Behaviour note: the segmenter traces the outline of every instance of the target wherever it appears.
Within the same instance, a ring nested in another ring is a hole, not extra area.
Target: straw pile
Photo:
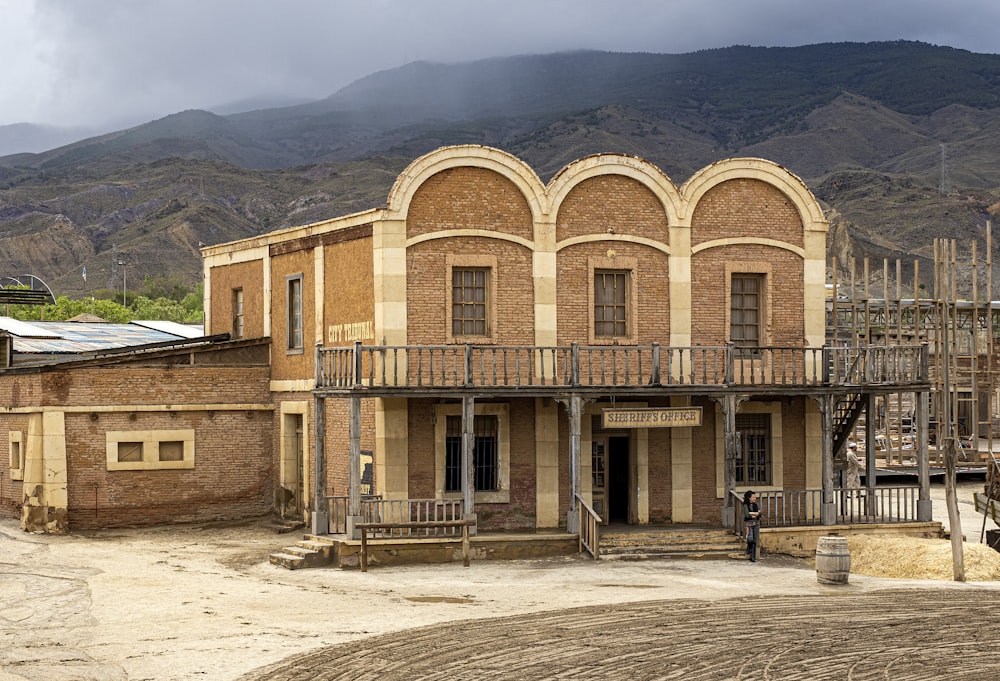
[[[907,537],[873,536],[858,535],[847,538],[852,573],[885,578],[953,580],[954,576],[951,541],[947,539],[927,539]],[[966,581],[1000,581],[1000,552],[980,543],[963,543],[963,558]]]

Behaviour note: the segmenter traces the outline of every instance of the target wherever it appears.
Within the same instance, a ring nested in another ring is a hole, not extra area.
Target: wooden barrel
[[[818,538],[816,553],[816,569],[818,582],[826,584],[847,584],[850,571],[850,556],[848,544],[846,537],[829,535]]]

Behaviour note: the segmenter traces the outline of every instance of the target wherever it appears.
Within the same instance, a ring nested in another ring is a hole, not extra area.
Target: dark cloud
[[[983,52],[997,52],[994,26],[1000,25],[1000,4],[993,0],[953,0],[948,3],[920,0],[843,0],[835,4],[797,0],[616,0],[287,0],[143,0],[139,3],[115,0],[0,0],[5,19],[0,28],[0,53],[6,66],[0,77],[0,124],[22,121],[59,124],[136,123],[188,108],[210,108],[254,97],[320,98],[367,74],[418,60],[453,62],[496,56],[580,49],[677,53],[738,44],[785,46],[835,41],[918,40]]]

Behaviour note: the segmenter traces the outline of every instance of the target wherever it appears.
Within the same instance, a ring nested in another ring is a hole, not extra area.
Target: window
[[[732,274],[731,286],[730,339],[737,346],[752,347],[761,346],[761,324],[763,308],[764,276],[759,274]]]
[[[738,445],[736,457],[736,484],[740,486],[771,485],[771,414],[762,413],[736,414],[736,426]]]
[[[117,442],[117,461],[120,463],[134,463],[143,461],[143,442]]]
[[[452,336],[490,336],[489,312],[489,286],[490,270],[486,268],[475,268],[453,267],[452,272]]]
[[[161,441],[159,444],[159,461],[163,462],[168,461],[183,461],[184,457],[184,445],[183,441]]]
[[[12,480],[23,480],[24,459],[22,435],[21,431],[9,431],[9,467]]]
[[[478,491],[494,491],[498,489],[499,472],[498,443],[498,420],[497,416],[476,415],[474,419],[474,443],[473,447],[474,489]],[[462,492],[462,416],[447,416],[445,451],[445,492]]]
[[[106,432],[107,453],[106,462],[107,470],[134,470],[187,469],[194,468],[194,430],[138,431],[110,431]]]
[[[233,338],[243,338],[244,334],[244,311],[243,290],[240,288],[233,290],[232,302],[233,322],[232,334]]]
[[[594,270],[594,334],[596,338],[624,338],[629,336],[629,279],[630,272],[621,270]]]
[[[473,433],[474,437],[472,454],[474,497],[475,503],[510,503],[510,408],[508,403],[475,402],[474,409]],[[435,496],[439,499],[453,499],[462,495],[461,459],[462,435],[462,404],[458,402],[433,404],[434,451],[435,455]]]
[[[302,288],[302,274],[287,277],[287,350],[303,352],[303,311]]]

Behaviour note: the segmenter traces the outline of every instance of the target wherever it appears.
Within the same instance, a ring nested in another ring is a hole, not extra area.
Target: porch
[[[900,513],[889,499],[875,495],[853,509],[834,489],[833,457],[875,392],[913,391],[925,398],[929,389],[926,346],[752,347],[581,346],[576,344],[558,347],[461,345],[439,346],[365,346],[357,342],[353,347],[317,348],[314,396],[317,402],[315,480],[323,481],[323,400],[346,397],[350,405],[350,487],[343,510],[330,508],[323,489],[315,489],[313,534],[345,534],[352,539],[360,539],[359,526],[374,523],[426,523],[425,531],[436,530],[430,523],[468,521],[476,535],[475,489],[470,475],[475,400],[484,398],[547,397],[565,406],[569,426],[570,492],[565,513],[567,530],[586,544],[589,539],[586,499],[581,496],[581,421],[584,402],[606,399],[636,400],[697,395],[716,401],[721,410],[725,435],[725,490],[721,526],[738,533],[742,521],[731,493],[736,488],[735,462],[737,455],[734,418],[742,403],[753,398],[808,397],[816,401],[823,416],[822,489],[790,493],[780,502],[790,527],[800,523],[833,526],[846,519],[864,518],[870,523],[930,520],[930,498],[918,491],[908,496],[906,513]],[[360,402],[362,397],[460,399],[462,430],[462,499],[399,499],[376,505],[362,500],[357,482],[360,478]],[[917,489],[927,490],[926,408],[916,414],[917,454],[923,464]]]

